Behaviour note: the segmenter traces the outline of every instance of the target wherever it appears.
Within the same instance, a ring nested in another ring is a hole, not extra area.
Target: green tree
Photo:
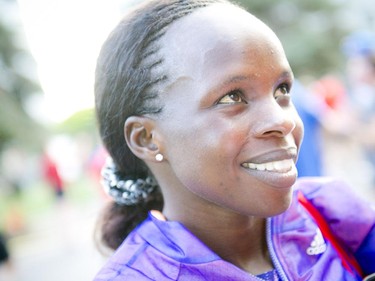
[[[38,82],[33,79],[27,70],[35,67],[35,63],[27,49],[21,45],[19,25],[11,22],[5,15],[10,12],[10,8],[14,8],[16,4],[15,0],[0,0],[0,149],[11,140],[25,146],[34,146],[39,143],[42,135],[42,127],[29,116],[25,107],[27,99],[34,93],[42,92]]]
[[[349,27],[340,24],[340,16],[344,5],[341,1],[325,0],[260,0],[238,0],[237,2],[244,7],[267,23],[276,33],[282,42],[291,65],[296,76],[307,75],[316,77],[331,72],[336,72],[342,69],[344,63],[344,59],[340,50],[342,38],[350,32]]]

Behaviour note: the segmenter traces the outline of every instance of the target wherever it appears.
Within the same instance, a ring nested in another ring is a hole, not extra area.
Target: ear
[[[146,161],[155,161],[155,156],[160,152],[159,143],[155,129],[155,121],[149,118],[141,116],[131,116],[125,121],[124,130],[124,135],[128,146],[133,153],[135,155],[139,158]]]

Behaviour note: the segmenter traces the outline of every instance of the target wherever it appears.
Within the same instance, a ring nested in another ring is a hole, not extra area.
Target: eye
[[[289,97],[290,88],[291,87],[287,84],[284,83],[280,85],[276,90],[274,94],[275,99],[277,99],[281,97],[285,97],[285,96]]]
[[[243,94],[241,90],[236,89],[231,91],[223,97],[216,103],[219,104],[234,104],[243,103],[247,103],[245,99],[243,98]]]

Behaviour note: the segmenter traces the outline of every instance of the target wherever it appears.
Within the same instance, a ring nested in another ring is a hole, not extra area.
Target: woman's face
[[[157,121],[157,127],[163,138],[163,152],[169,171],[170,182],[215,205],[246,215],[270,216],[284,211],[290,204],[291,188],[297,177],[295,163],[303,132],[302,124],[288,93],[294,78],[279,40],[265,25],[243,10],[227,5],[218,4],[197,11],[172,24],[160,41],[164,58],[163,68],[168,70],[169,81],[162,95],[164,107],[160,117]]]

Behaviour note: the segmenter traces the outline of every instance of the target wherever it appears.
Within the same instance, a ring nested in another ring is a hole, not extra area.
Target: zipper
[[[283,281],[287,281],[289,280],[277,257],[274,245],[272,239],[272,230],[271,226],[272,222],[272,218],[267,218],[266,231],[266,235],[268,248],[271,259],[279,276]]]

